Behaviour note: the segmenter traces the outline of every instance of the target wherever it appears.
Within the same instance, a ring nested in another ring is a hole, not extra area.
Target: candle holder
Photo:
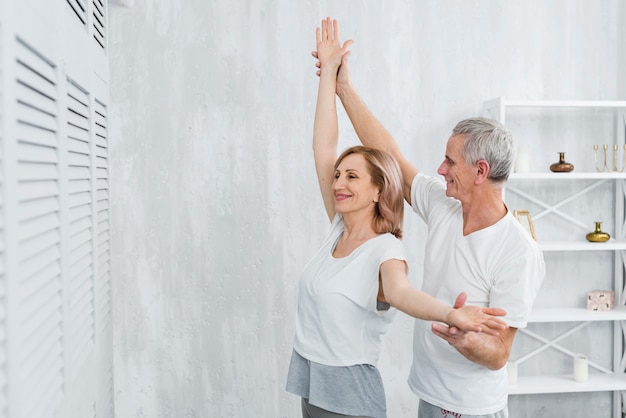
[[[619,145],[615,144],[613,146],[613,156],[612,167],[610,167],[607,161],[608,157],[608,150],[609,146],[606,144],[602,145],[603,151],[603,163],[601,168],[598,164],[598,157],[597,155],[599,147],[598,145],[593,145],[594,155],[594,165],[597,172],[623,172],[626,168],[626,144],[624,144],[623,149],[623,155],[621,167],[622,168],[618,167],[618,152],[620,148]]]
[[[508,380],[510,385],[516,385],[518,381],[518,366],[516,361],[510,360],[507,364],[507,368]]]
[[[573,359],[574,379],[577,382],[586,382],[588,379],[588,362],[587,357],[583,354],[575,354]]]

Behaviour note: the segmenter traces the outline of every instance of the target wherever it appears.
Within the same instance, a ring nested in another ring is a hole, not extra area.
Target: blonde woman
[[[360,146],[348,148],[337,158],[338,127],[335,96],[337,73],[343,56],[349,53],[350,40],[340,46],[338,23],[327,18],[316,31],[318,58],[320,62],[320,80],[314,125],[313,146],[315,164],[321,193],[330,224],[330,230],[320,249],[305,267],[300,279],[298,308],[294,346],[287,382],[287,390],[301,397],[302,416],[306,418],[345,417],[386,417],[386,405],[383,384],[376,366],[381,347],[381,338],[387,330],[397,309],[419,319],[442,322],[461,330],[494,333],[506,326],[496,317],[506,314],[500,309],[464,305],[465,293],[460,294],[453,308],[412,287],[408,279],[406,258],[401,240],[404,203],[401,172],[396,161],[386,152]]]

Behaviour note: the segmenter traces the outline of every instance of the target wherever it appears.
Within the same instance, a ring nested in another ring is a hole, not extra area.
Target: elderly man
[[[512,135],[497,121],[484,118],[465,119],[457,124],[447,142],[445,157],[437,171],[445,181],[423,174],[402,154],[396,141],[369,110],[351,82],[347,53],[337,74],[337,93],[361,141],[365,146],[385,150],[397,159],[402,170],[405,199],[428,227],[424,265],[423,290],[438,299],[452,303],[460,290],[467,290],[469,303],[506,309],[508,315],[503,318],[510,326],[495,336],[484,333],[466,332],[437,323],[416,320],[414,332],[414,357],[409,379],[409,386],[420,399],[418,418],[472,416],[496,418],[507,417],[508,381],[505,367],[517,329],[526,326],[528,315],[545,274],[545,266],[541,250],[504,204],[502,192],[513,164],[514,146]]]

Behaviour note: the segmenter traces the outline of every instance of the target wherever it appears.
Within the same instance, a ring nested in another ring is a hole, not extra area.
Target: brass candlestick
[[[624,149],[621,169],[618,165],[618,157],[619,145],[614,144],[613,149],[613,159],[612,168],[610,168],[607,162],[609,145],[605,144],[602,146],[603,150],[603,165],[601,169],[598,165],[598,160],[597,153],[599,146],[597,145],[593,145],[594,155],[594,165],[597,172],[623,172],[626,168],[626,144],[624,144],[623,149]]]

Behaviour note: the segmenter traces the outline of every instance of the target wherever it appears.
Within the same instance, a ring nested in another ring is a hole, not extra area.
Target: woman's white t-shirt
[[[300,279],[298,307],[294,348],[302,357],[315,362],[331,366],[348,366],[358,364],[367,364],[376,365],[381,348],[381,337],[388,329],[396,312],[393,308],[386,311],[377,311],[377,298],[379,287],[379,270],[382,263],[391,259],[406,260],[404,247],[400,240],[388,232],[366,241],[344,258],[335,258],[332,254],[337,242],[343,231],[344,225],[342,216],[338,214],[333,220],[331,230],[320,249],[305,267]]]

